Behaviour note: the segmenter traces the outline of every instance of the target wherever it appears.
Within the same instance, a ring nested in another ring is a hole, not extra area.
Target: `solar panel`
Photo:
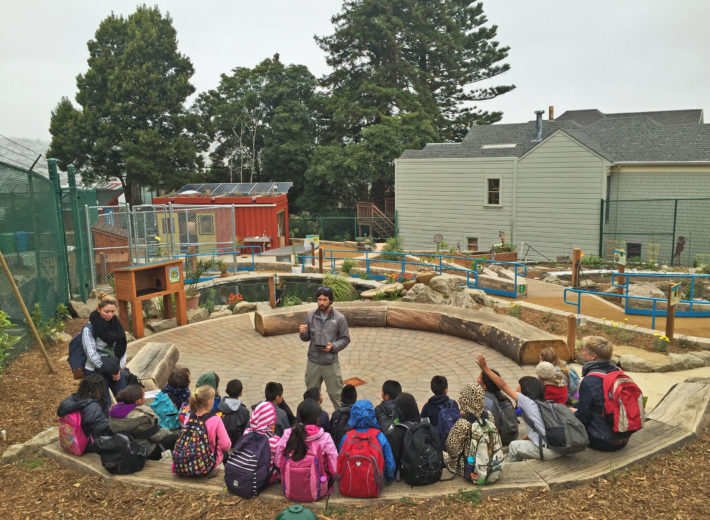
[[[179,189],[176,194],[178,194],[190,191],[196,191],[204,195],[209,190],[210,195],[231,195],[235,196],[244,195],[260,195],[263,193],[266,195],[273,195],[286,194],[293,185],[293,182],[261,182],[257,183],[216,183],[194,184],[188,184]]]

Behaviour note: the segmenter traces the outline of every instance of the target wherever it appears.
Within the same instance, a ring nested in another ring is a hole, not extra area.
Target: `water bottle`
[[[472,480],[475,473],[475,460],[474,456],[468,456],[464,464],[464,471],[463,478],[467,480]]]

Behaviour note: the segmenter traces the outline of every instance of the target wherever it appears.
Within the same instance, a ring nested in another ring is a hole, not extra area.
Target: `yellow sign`
[[[614,263],[625,266],[626,265],[627,255],[626,251],[622,249],[615,249],[614,252]]]
[[[307,250],[310,249],[311,245],[312,244],[315,250],[319,248],[319,235],[307,235],[304,241],[304,245]]]
[[[681,297],[681,290],[682,284],[678,283],[670,287],[669,306],[674,306],[680,303]]]

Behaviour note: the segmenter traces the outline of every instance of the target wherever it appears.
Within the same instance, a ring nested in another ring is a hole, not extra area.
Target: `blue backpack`
[[[228,490],[232,493],[244,498],[250,498],[257,495],[266,485],[270,476],[271,448],[267,437],[257,432],[250,432],[240,438],[230,453],[227,461],[224,466],[225,475],[224,479]]]
[[[178,411],[169,397],[166,393],[159,391],[150,406],[158,417],[160,427],[172,430],[182,428],[178,418]]]
[[[460,417],[460,413],[458,408],[454,406],[453,402],[450,398],[446,404],[441,407],[438,415],[436,428],[440,439],[441,448],[445,450],[445,443],[451,429]]]

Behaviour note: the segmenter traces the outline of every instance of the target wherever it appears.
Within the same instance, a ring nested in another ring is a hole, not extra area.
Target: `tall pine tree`
[[[196,142],[190,129],[191,121],[185,110],[184,102],[194,89],[189,80],[195,71],[189,59],[178,52],[176,33],[169,15],[163,16],[157,7],[149,8],[143,5],[126,18],[112,14],[101,22],[94,39],[88,42],[89,54],[87,73],[77,76],[77,109],[64,97],[53,113],[49,129],[53,136],[48,155],[59,159],[61,167],[73,162],[85,183],[113,178],[121,180],[128,201],[133,202],[139,186],[174,188],[184,184],[187,176],[196,169],[198,159]]]

